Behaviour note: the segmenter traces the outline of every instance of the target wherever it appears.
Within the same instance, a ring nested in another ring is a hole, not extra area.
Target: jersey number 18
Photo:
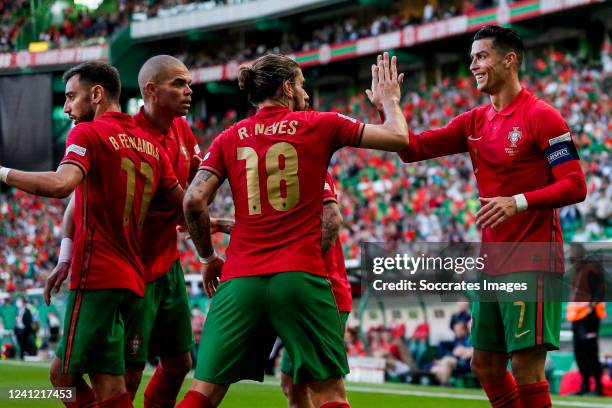
[[[278,211],[287,211],[295,207],[299,201],[299,197],[298,160],[297,152],[294,146],[286,142],[280,142],[271,146],[265,155],[265,161],[267,177],[266,181],[268,200],[271,206]],[[261,214],[261,205],[259,163],[257,152],[252,147],[239,147],[237,151],[237,160],[245,160],[249,216]]]

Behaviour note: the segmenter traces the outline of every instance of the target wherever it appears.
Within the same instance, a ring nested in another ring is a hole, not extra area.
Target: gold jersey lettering
[[[110,143],[111,143],[115,150],[119,150],[120,148],[119,144],[118,143],[115,139],[115,138],[111,136],[109,139]]]
[[[299,124],[299,122],[295,120],[292,120],[289,124],[289,130],[288,128],[287,134],[292,135],[296,133],[296,128]]]
[[[255,126],[255,135],[263,134],[265,131],[265,125],[261,123],[256,123]]]
[[[238,129],[238,133],[240,138],[240,140],[242,140],[249,137],[246,127],[242,127]]]

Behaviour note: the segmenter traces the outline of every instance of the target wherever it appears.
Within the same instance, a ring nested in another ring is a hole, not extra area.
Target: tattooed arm
[[[223,260],[216,255],[211,239],[210,220],[208,209],[209,198],[215,193],[220,184],[219,178],[213,173],[207,170],[200,170],[186,191],[183,206],[188,229],[192,240],[200,257],[200,261],[203,263],[202,272],[204,283],[204,287],[209,297],[214,295],[220,277],[223,264]]]
[[[211,240],[210,231],[210,219],[208,209],[208,200],[216,191],[220,184],[219,178],[213,173],[207,170],[200,170],[186,191],[183,203],[183,207],[189,232],[198,252],[201,257],[206,258],[212,255],[214,251]]]
[[[343,219],[339,209],[338,204],[333,200],[323,204],[322,229],[322,254],[324,256],[334,243],[338,236],[341,227],[343,223]]]
[[[214,234],[218,232],[224,233],[230,235],[234,227],[235,220],[226,218],[211,218],[210,228],[211,230],[211,234]]]

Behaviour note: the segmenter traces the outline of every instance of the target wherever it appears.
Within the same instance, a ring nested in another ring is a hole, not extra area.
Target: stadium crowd
[[[479,207],[475,181],[471,175],[471,164],[468,155],[457,155],[412,165],[403,165],[396,155],[371,151],[343,149],[332,158],[330,169],[337,182],[340,206],[345,225],[340,234],[346,259],[358,258],[360,241],[477,241],[478,233],[474,221],[474,215]],[[524,77],[524,85],[531,91],[552,103],[566,119],[578,143],[589,190],[587,198],[582,204],[561,209],[560,214],[566,240],[586,241],[610,238],[612,234],[610,220],[612,213],[612,161],[610,157],[612,124],[609,120],[612,106],[605,72],[600,68],[588,66],[572,55],[550,50],[533,60],[534,67]],[[2,196],[0,207],[0,264],[8,266],[0,272],[0,290],[10,291],[40,287],[55,264],[63,205],[62,201],[42,199],[17,192]],[[405,94],[402,107],[411,127],[416,132],[443,125],[456,115],[486,100],[474,89],[471,78],[445,78],[439,86],[427,89],[424,85]],[[344,112],[366,122],[378,122],[377,114],[362,93],[343,100],[322,98],[313,103],[318,109]],[[231,110],[221,117],[195,118],[192,122],[194,131],[203,149],[208,147],[213,137],[238,119],[236,111]],[[233,215],[232,199],[227,184],[219,191],[211,211],[212,216],[229,217]],[[198,271],[198,264],[193,248],[182,240],[181,249],[184,268],[188,273]],[[229,239],[224,236],[215,236],[215,244],[222,252]]]
[[[105,42],[115,31],[128,25],[130,21],[141,21],[154,17],[161,17],[243,3],[258,0],[120,0],[116,11],[108,12],[98,10],[88,11],[83,8],[66,7],[61,10],[61,16],[53,16],[49,19],[49,13],[38,13],[45,17],[33,17],[29,15],[31,8],[30,0],[0,1],[0,53],[16,50],[19,35],[28,35],[38,26],[38,40],[47,42],[51,48],[91,45]],[[290,53],[315,49],[325,44],[334,44],[397,30],[408,25],[425,23],[445,19],[461,14],[467,14],[502,3],[511,3],[511,0],[465,0],[460,2],[448,0],[431,0],[425,2],[423,7],[408,6],[396,7],[397,12],[382,14],[373,13],[359,18],[352,17],[304,30],[298,35],[292,32],[287,32],[281,45],[262,42],[243,44],[243,41],[224,41],[222,50],[217,43],[213,49],[206,50],[201,44],[197,44],[197,49],[185,49],[176,56],[191,67],[202,67],[230,60],[245,61],[269,52],[278,53]],[[28,21],[38,19],[35,24],[28,25]],[[21,42],[22,47],[28,44]],[[274,36],[275,43],[278,37]]]
[[[353,16],[340,20],[335,19],[323,24],[317,20],[316,26],[311,27],[305,26],[303,30],[289,32],[282,36],[282,42],[278,45],[278,35],[274,35],[267,45],[265,37],[259,36],[256,41],[246,41],[237,36],[234,41],[213,42],[212,47],[207,47],[200,44],[194,44],[185,48],[175,56],[191,67],[205,67],[229,61],[236,61],[241,62],[251,60],[267,53],[288,54],[318,49],[325,44],[331,45],[396,31],[408,26],[446,19],[462,14],[469,14],[501,2],[489,0],[465,0],[459,7],[457,1],[427,1],[422,9],[406,2],[400,2],[393,13],[369,13],[357,17]],[[508,4],[512,2],[503,0]]]

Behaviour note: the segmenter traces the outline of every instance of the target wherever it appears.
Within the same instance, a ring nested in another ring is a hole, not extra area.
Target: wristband
[[[528,203],[526,198],[524,194],[518,194],[513,196],[514,199],[517,207],[517,212],[521,212],[527,209],[528,207]]]
[[[72,252],[73,240],[70,238],[62,238],[60,252],[58,259],[58,263],[62,263],[65,262],[70,263],[72,258]]]
[[[205,258],[198,255],[198,261],[204,265],[210,264],[213,260],[217,258],[217,255],[215,251],[213,249],[213,253],[210,256],[206,257]]]
[[[4,183],[7,183],[7,179],[8,175],[11,170],[10,168],[0,166],[0,181]]]

